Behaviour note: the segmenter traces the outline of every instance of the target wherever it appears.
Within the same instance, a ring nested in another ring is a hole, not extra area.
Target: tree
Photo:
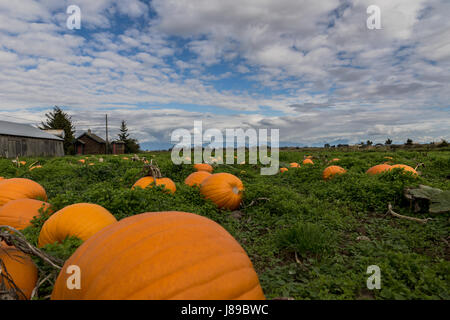
[[[122,141],[126,142],[127,141],[129,137],[127,125],[125,120],[122,120],[120,129],[120,133],[118,134],[120,142],[121,141]]]
[[[125,120],[122,120],[120,130],[119,128],[120,133],[118,134],[119,140],[119,141],[123,141],[125,144],[125,153],[136,153],[140,152],[140,147],[138,143],[137,139],[132,139],[129,134],[128,131],[127,125]]]
[[[327,142],[324,146],[324,148],[330,148],[330,144],[328,143]]]
[[[385,141],[385,145],[391,145],[393,141],[389,138]]]
[[[413,144],[413,140],[408,138],[405,144],[406,145],[412,145]]]
[[[373,145],[373,142],[369,140],[367,140],[366,145],[369,146]]]
[[[72,121],[71,117],[59,107],[55,106],[51,112],[45,114],[47,119],[41,123],[40,130],[64,130],[64,150],[65,154],[74,154],[75,152],[73,143],[75,139],[74,135],[75,133],[75,128]]]

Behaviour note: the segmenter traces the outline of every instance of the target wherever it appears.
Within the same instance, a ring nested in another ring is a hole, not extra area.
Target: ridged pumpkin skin
[[[206,171],[210,173],[214,172],[213,171],[213,167],[209,164],[203,163],[205,164],[196,164],[194,165],[194,169],[196,169],[198,171]]]
[[[116,218],[107,210],[99,205],[87,203],[78,203],[66,207],[58,211],[49,218],[44,224],[39,235],[38,246],[40,247],[57,242],[61,242],[68,237],[74,236],[84,241],[108,225],[113,224],[117,222]]]
[[[0,207],[12,200],[22,199],[26,198],[31,199],[39,199],[47,202],[47,197],[45,189],[39,184],[31,180],[23,178],[13,178],[11,179],[6,179],[0,182]]]
[[[301,166],[299,164],[294,162],[295,163],[290,163],[290,167],[293,168],[298,168]]]
[[[39,211],[42,207],[44,211],[50,208],[52,206],[50,204],[45,202],[33,199],[19,199],[10,201],[0,208],[0,225],[7,225],[14,228],[18,230],[22,230],[29,226],[34,217],[40,215]]]
[[[37,268],[30,257],[20,251],[16,247],[8,246],[4,243],[0,243],[0,258],[4,264],[15,285],[23,292],[27,299],[30,299],[33,289],[35,288],[38,277],[38,272]],[[0,273],[0,282],[4,282],[7,288],[10,289],[8,283],[4,278],[4,273]],[[19,294],[19,298],[22,298]]]
[[[211,176],[211,173],[210,173],[206,171],[198,171],[189,175],[185,180],[185,184],[192,187],[193,186],[198,185],[196,186],[201,186],[202,182],[207,178]]]
[[[324,180],[327,180],[332,178],[336,175],[339,174],[343,174],[347,172],[345,169],[339,166],[330,166],[326,168],[325,168],[322,175]]]
[[[242,195],[244,188],[242,181],[234,175],[227,173],[218,173],[212,175],[208,178],[204,180],[201,186],[200,191],[203,196],[207,199],[212,201],[220,208],[231,210],[234,210],[238,208],[240,204],[242,199]]]
[[[309,164],[307,165],[313,165],[314,163],[310,158],[306,158],[308,159],[303,160],[303,164],[305,165]]]
[[[367,170],[366,173],[366,174],[373,175],[380,174],[382,173],[390,170],[391,166],[387,164],[380,164],[375,166],[374,166]]]
[[[169,300],[246,299],[250,300],[265,299],[257,275],[247,254],[235,239],[220,225],[209,219],[195,214],[182,212],[155,212],[141,214],[129,217],[104,229],[82,244],[66,262],[56,281],[51,299],[56,300]],[[66,285],[68,275],[65,271],[69,265],[78,265],[82,271],[81,290],[69,290]]]
[[[401,169],[405,171],[410,172],[414,175],[416,176],[418,175],[417,171],[413,168],[407,165],[400,164],[396,164],[392,166],[391,166],[390,170],[393,170],[397,168],[397,169]]]
[[[155,184],[160,186],[164,185],[164,188],[171,193],[174,193],[176,190],[176,186],[174,182],[169,178],[157,178]],[[136,189],[138,187],[144,189],[148,187],[152,187],[154,183],[155,179],[151,176],[147,176],[140,179],[132,186],[132,189]]]

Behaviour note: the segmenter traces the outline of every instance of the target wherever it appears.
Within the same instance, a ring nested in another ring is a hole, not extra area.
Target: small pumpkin
[[[13,246],[9,246],[4,243],[0,243],[0,259],[6,268],[6,270],[10,276],[16,287],[20,289],[21,293],[17,293],[19,299],[23,300],[30,299],[32,292],[36,285],[38,277],[38,270],[31,258]],[[13,287],[6,278],[6,275],[0,264],[0,282],[5,284],[6,289],[13,289]]]
[[[42,166],[41,165],[37,165],[35,166],[31,166],[33,167],[29,168],[29,171],[33,171],[35,169],[42,168]]]
[[[78,160],[79,162],[84,164],[85,163],[85,159],[82,159]]]
[[[324,180],[327,180],[333,178],[335,175],[342,174],[346,173],[347,171],[343,168],[339,166],[337,166],[333,165],[335,166],[330,166],[324,169],[323,173],[322,175]]]
[[[298,168],[301,166],[299,164],[294,162],[295,163],[290,163],[290,167],[293,168]]]
[[[153,185],[164,186],[164,189],[173,194],[176,190],[176,186],[174,182],[169,178],[163,178],[159,169],[156,165],[152,164],[144,165],[145,176],[141,178],[132,186],[132,191],[138,187],[144,189],[148,187],[153,187]]]
[[[176,190],[176,186],[174,182],[169,178],[157,178],[155,182],[155,179],[149,175],[138,180],[132,187],[133,190],[139,187],[143,189],[150,187],[150,189],[153,185],[164,186],[165,189],[171,193],[174,193]]]
[[[189,175],[185,180],[185,184],[192,187],[193,185],[201,186],[202,182],[212,174],[206,171],[198,171]]]
[[[210,164],[204,163],[200,164],[196,164],[194,165],[194,169],[196,169],[198,171],[206,171],[210,173],[211,173],[213,172],[213,168]]]
[[[39,199],[47,202],[47,197],[45,189],[39,184],[29,179],[21,178],[12,178],[3,180],[0,184],[0,207],[1,207],[11,200],[24,199],[24,198],[35,199]]]
[[[330,163],[335,162],[337,162],[341,160],[338,158],[333,158],[330,162]]]
[[[18,199],[10,201],[0,208],[0,225],[6,225],[14,228],[18,230],[22,230],[31,225],[32,219],[40,214],[40,210],[41,208],[44,212],[52,206],[50,204],[45,202],[33,199]]]
[[[283,172],[287,172],[289,170],[286,168],[280,168],[280,172],[283,173]]]
[[[402,169],[403,171],[410,172],[415,176],[416,176],[418,175],[417,171],[413,168],[407,165],[401,164],[396,164],[392,166],[391,166],[390,170],[398,169]]]
[[[305,159],[304,159],[302,163],[305,165],[312,165],[315,163],[309,158]]]
[[[366,173],[366,174],[373,175],[381,174],[382,173],[390,170],[391,166],[387,164],[380,164],[375,166],[374,166],[367,170]]]
[[[239,243],[219,224],[203,216],[184,212],[152,212],[130,216],[102,230],[82,244],[66,262],[57,278],[51,297],[52,300],[209,300],[261,300],[265,298],[252,263]],[[82,284],[80,290],[71,290],[66,287],[69,275],[66,271],[69,265],[77,265],[82,271]]]
[[[108,210],[98,205],[87,203],[79,203],[77,204],[70,205],[53,214],[44,224],[39,235],[38,246],[40,247],[57,242],[61,242],[68,237],[74,236],[84,241],[105,227],[118,221],[116,219]]]
[[[201,194],[207,199],[212,201],[220,208],[231,210],[234,210],[238,208],[241,202],[244,189],[243,183],[240,179],[233,175],[228,173],[218,173],[212,175],[203,181],[200,190]]]

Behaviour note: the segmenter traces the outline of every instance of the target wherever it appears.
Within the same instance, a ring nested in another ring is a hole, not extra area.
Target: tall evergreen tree
[[[55,106],[51,112],[45,114],[46,120],[41,123],[40,129],[45,130],[64,130],[65,135],[64,138],[64,150],[65,154],[74,154],[75,151],[73,143],[75,139],[74,135],[75,133],[75,129],[74,125],[70,116],[59,107]]]
[[[125,142],[127,141],[129,137],[127,125],[125,120],[122,120],[120,129],[120,133],[118,134],[119,138],[119,140]]]
[[[120,129],[118,130],[120,131],[118,135],[119,139],[119,141],[121,141],[125,142],[125,153],[136,153],[140,152],[140,147],[137,140],[135,139],[130,138],[128,131],[127,125],[125,120],[122,120]]]

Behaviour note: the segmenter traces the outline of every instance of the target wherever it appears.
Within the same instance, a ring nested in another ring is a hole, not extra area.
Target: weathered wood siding
[[[13,158],[17,157],[40,156],[64,156],[64,152],[63,141],[45,139],[24,137],[16,136],[0,135],[0,157]]]
[[[85,135],[81,137],[78,140],[85,142],[83,153],[86,154],[105,154],[106,152],[106,144],[104,143],[100,143],[96,141],[88,136]]]

